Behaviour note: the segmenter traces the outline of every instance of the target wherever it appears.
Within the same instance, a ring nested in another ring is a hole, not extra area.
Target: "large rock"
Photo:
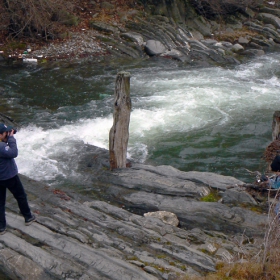
[[[266,222],[267,218],[266,215],[261,215],[247,210],[240,207],[229,207],[221,203],[209,202],[200,202],[181,197],[170,197],[163,195],[140,192],[129,194],[124,197],[130,207],[140,210],[145,211],[148,209],[154,209],[155,207],[160,211],[166,211],[174,213],[178,218],[182,227],[190,230],[197,227],[209,230],[215,230],[227,233],[241,233],[246,231],[246,234],[253,236],[256,235],[263,235],[262,227]]]
[[[280,28],[280,18],[274,15],[266,13],[260,13],[257,17],[257,18],[265,23],[271,24],[275,26],[276,28]]]
[[[158,211],[154,212],[149,212],[144,214],[144,217],[154,217],[159,219],[163,221],[164,223],[169,224],[174,226],[178,226],[179,225],[179,221],[175,214],[170,212],[164,211]]]
[[[222,195],[223,201],[223,203],[228,204],[235,204],[233,205],[242,204],[257,205],[257,203],[253,197],[246,192],[245,192],[241,189],[236,188],[234,189],[229,189],[225,191]]]
[[[140,46],[143,46],[144,45],[144,41],[142,36],[141,35],[141,34],[134,32],[126,32],[128,33],[123,33],[122,32],[121,37],[132,41],[136,43]]]
[[[266,13],[274,15],[278,17],[280,17],[280,9],[267,7],[261,7],[260,10],[261,13]]]
[[[131,168],[120,169],[112,171],[103,170],[101,174],[98,170],[98,160],[92,161],[92,157],[86,155],[81,162],[80,170],[84,169],[83,165],[91,166],[86,173],[87,178],[86,181],[91,181],[95,186],[99,186],[99,196],[103,196],[112,201],[117,201],[135,213],[143,214],[147,212],[158,211],[167,211],[176,214],[182,227],[189,229],[196,227],[203,227],[210,230],[221,230],[227,232],[243,232],[246,228],[247,234],[263,233],[259,229],[266,219],[266,216],[244,210],[238,207],[234,208],[231,206],[235,206],[247,204],[253,206],[256,202],[248,192],[242,186],[245,184],[241,181],[229,176],[224,176],[212,173],[191,171],[187,172],[180,171],[170,166],[154,166],[132,163]],[[201,198],[210,194],[211,189],[217,190],[224,199],[224,204],[220,203],[208,203],[200,202]],[[92,169],[92,177],[90,174]]]
[[[148,40],[146,43],[145,48],[145,52],[150,56],[159,55],[165,53],[167,50],[165,46],[159,41],[155,40]]]
[[[234,44],[231,49],[233,52],[238,53],[243,51],[244,49],[244,47],[242,45],[238,44]]]

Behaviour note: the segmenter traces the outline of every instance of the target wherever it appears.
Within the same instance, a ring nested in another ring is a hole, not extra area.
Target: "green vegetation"
[[[206,202],[217,202],[219,201],[221,197],[218,193],[218,192],[214,190],[210,190],[212,191],[207,195],[201,198],[201,201]]]

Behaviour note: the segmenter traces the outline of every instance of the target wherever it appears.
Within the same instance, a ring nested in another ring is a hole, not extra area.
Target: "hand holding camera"
[[[14,136],[12,135],[16,134],[17,130],[16,129],[12,129],[8,132],[8,136]]]

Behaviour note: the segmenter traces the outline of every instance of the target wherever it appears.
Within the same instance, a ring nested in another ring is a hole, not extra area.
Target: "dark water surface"
[[[20,152],[17,162],[21,173],[34,178],[56,185],[63,184],[70,179],[79,175],[73,166],[69,167],[66,155],[80,151],[78,147],[87,143],[107,148],[109,131],[112,125],[112,112],[115,77],[118,72],[124,70],[131,73],[131,94],[133,110],[131,115],[129,149],[129,157],[136,161],[157,165],[168,164],[185,171],[193,170],[214,172],[225,175],[230,175],[248,182],[254,179],[245,169],[264,171],[265,166],[261,158],[265,148],[270,143],[272,118],[274,111],[280,109],[279,95],[280,91],[280,55],[275,54],[261,57],[249,63],[228,69],[217,67],[197,69],[184,66],[170,60],[117,60],[81,61],[77,63],[58,63],[50,65],[0,65],[0,111],[13,118],[19,123],[21,128],[17,135]]]

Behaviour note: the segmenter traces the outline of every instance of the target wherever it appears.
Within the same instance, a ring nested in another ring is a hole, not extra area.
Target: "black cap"
[[[0,123],[0,134],[4,133],[5,132],[11,131],[13,128],[12,126],[7,126],[3,123]]]

